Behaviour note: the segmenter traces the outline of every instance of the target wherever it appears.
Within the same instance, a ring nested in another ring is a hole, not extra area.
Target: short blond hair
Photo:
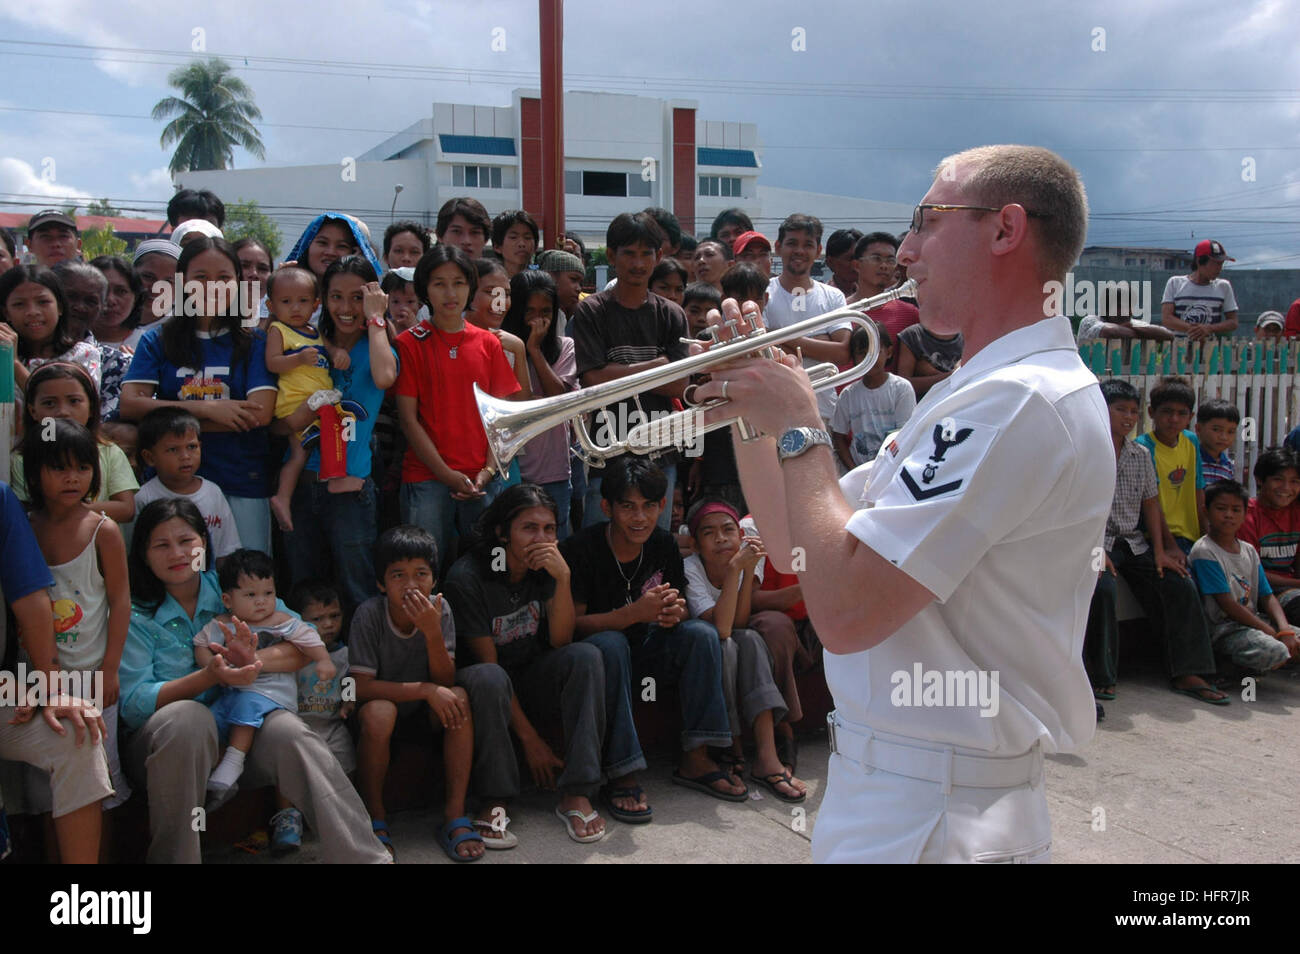
[[[992,145],[974,148],[944,158],[935,171],[936,178],[952,179],[955,171],[964,165],[961,184],[970,203],[998,207],[1016,203],[1039,215],[1028,220],[1037,225],[1040,278],[1062,281],[1078,259],[1086,239],[1088,212],[1086,193],[1078,172],[1060,156],[1046,148],[1020,145]]]

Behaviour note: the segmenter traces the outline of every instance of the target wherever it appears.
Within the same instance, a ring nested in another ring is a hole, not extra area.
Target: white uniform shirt
[[[934,601],[882,643],[868,651],[824,657],[827,680],[841,717],[880,731],[1007,755],[1023,754],[1040,738],[1045,752],[1068,752],[1089,741],[1095,730],[1094,705],[1080,650],[1096,577],[1092,551],[1100,545],[1113,494],[1115,473],[1107,410],[1095,378],[1080,361],[1067,318],[1057,316],[1010,333],[993,342],[928,393],[907,423],[873,461],[841,479],[841,489],[857,510],[846,529],[936,595]],[[917,674],[997,672],[997,713],[986,717],[979,706],[894,705],[895,700],[923,701],[902,691]]]

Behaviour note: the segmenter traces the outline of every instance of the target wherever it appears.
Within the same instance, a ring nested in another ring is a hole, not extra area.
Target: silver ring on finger
[[[729,381],[723,379],[721,391],[721,396],[724,401],[728,400],[727,392]]]

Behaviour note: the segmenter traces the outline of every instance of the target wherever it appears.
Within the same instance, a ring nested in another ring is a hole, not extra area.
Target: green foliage
[[[101,255],[122,255],[127,251],[128,242],[116,236],[109,225],[105,224],[102,228],[85,230],[81,233],[82,247],[82,255],[85,260],[89,261]],[[107,213],[94,211],[90,214],[102,215]]]
[[[122,216],[122,211],[111,205],[108,199],[104,199],[92,201],[86,208],[86,214],[95,216],[114,217],[118,217]]]
[[[233,146],[240,146],[258,159],[265,159],[264,147],[253,121],[262,119],[250,88],[233,74],[230,64],[216,56],[204,61],[196,61],[174,70],[168,77],[169,84],[181,92],[182,97],[165,97],[153,107],[152,118],[158,121],[170,119],[160,136],[163,149],[174,143],[178,144],[168,169],[174,174],[195,170],[225,169],[233,166]]]
[[[256,238],[266,247],[273,261],[279,257],[281,246],[280,232],[273,219],[262,211],[255,200],[241,200],[228,206],[223,232],[227,240],[232,243],[246,237]]]

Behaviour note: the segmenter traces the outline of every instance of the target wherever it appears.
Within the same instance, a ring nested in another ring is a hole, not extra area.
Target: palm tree
[[[160,145],[165,148],[175,141],[178,145],[168,168],[173,175],[187,171],[223,169],[233,166],[233,146],[238,145],[260,160],[265,158],[264,146],[252,121],[261,119],[261,113],[254,103],[251,89],[240,79],[232,75],[230,64],[215,56],[205,62],[197,61],[173,71],[168,78],[169,84],[184,94],[180,97],[165,97],[153,107],[152,118],[161,121],[174,116],[163,129]]]

